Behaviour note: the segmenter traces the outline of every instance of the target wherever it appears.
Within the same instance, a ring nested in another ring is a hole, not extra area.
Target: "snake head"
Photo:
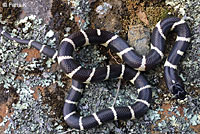
[[[183,100],[183,98],[184,100],[187,93],[184,89],[183,86],[182,87],[179,83],[175,83],[171,86],[170,90],[175,97],[175,98]]]

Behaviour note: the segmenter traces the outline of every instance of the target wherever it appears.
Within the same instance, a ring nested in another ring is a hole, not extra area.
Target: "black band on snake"
[[[164,65],[164,73],[167,86],[171,93],[177,98],[184,99],[186,94],[181,80],[177,73],[177,66],[188,46],[190,41],[190,29],[184,20],[174,17],[170,17],[158,22],[152,33],[151,40],[151,50],[147,56],[140,56],[122,39],[118,36],[109,32],[96,29],[97,30],[91,29],[74,33],[68,37],[63,39],[58,50],[57,51],[47,46],[33,40],[22,40],[12,36],[0,28],[1,34],[11,40],[14,40],[19,43],[27,44],[37,49],[41,52],[54,59],[57,58],[59,64],[68,77],[73,79],[71,89],[65,101],[63,112],[65,120],[69,126],[78,129],[88,129],[109,121],[116,120],[124,120],[138,118],[144,115],[147,111],[150,105],[152,94],[150,86],[140,71],[150,70],[162,60],[164,56],[164,46],[167,34],[171,31],[173,31],[177,33],[175,44]],[[85,117],[80,116],[77,110],[77,104],[81,97],[81,93],[83,92],[84,84],[81,83],[87,83],[110,79],[111,78],[116,78],[128,80],[138,88],[138,97],[135,102],[135,103],[129,106],[117,107],[111,107]],[[83,68],[82,66],[76,63],[72,56],[74,50],[81,46],[89,45],[90,44],[100,44],[110,49],[114,52],[124,61],[126,65],[121,64],[115,65],[107,65],[106,67],[94,68],[92,70]]]

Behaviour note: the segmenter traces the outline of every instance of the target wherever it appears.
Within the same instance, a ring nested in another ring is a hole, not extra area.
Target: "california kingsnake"
[[[54,59],[57,58],[59,64],[68,77],[73,79],[71,89],[66,99],[63,112],[64,114],[64,118],[68,125],[74,128],[83,130],[84,129],[88,129],[109,121],[116,120],[122,120],[138,118],[144,115],[147,111],[150,105],[152,94],[150,85],[139,71],[142,71],[150,70],[163,59],[164,43],[166,39],[166,35],[172,30],[177,33],[175,45],[172,50],[165,63],[165,67],[164,71],[166,83],[168,88],[177,98],[184,99],[186,94],[185,90],[183,89],[183,85],[179,77],[176,72],[178,64],[190,42],[190,29],[184,20],[174,17],[170,17],[158,22],[152,33],[151,40],[151,50],[147,56],[141,56],[134,52],[134,50],[122,39],[118,36],[109,32],[100,30],[99,29],[93,30],[91,29],[74,33],[68,37],[63,39],[58,50],[57,51],[47,46],[33,40],[22,40],[12,36],[1,28],[0,29],[1,34],[11,40],[14,40],[19,43],[27,44],[37,49],[41,52]],[[111,107],[85,117],[80,116],[77,112],[77,104],[81,97],[84,86],[82,83],[87,83],[109,79],[110,78],[116,78],[129,80],[131,83],[135,84],[138,89],[138,97],[136,101],[133,105],[121,107]],[[83,68],[78,64],[75,61],[72,56],[73,52],[77,47],[88,45],[93,43],[102,45],[108,47],[120,57],[127,65],[120,64],[116,65],[107,65],[106,67],[94,68],[92,70]],[[138,71],[134,71],[133,69],[138,70]]]

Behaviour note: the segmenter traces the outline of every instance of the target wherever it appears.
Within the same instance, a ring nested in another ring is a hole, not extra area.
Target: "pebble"
[[[136,25],[130,26],[128,33],[128,42],[130,46],[134,47],[136,52],[141,55],[145,55],[148,54],[150,47],[149,48],[150,36],[150,30],[142,25],[140,24],[138,25]]]
[[[54,32],[55,31],[51,30],[49,31],[48,31],[45,37],[48,38],[49,38],[53,37],[54,33]]]
[[[101,5],[100,5],[96,8],[96,12],[101,16],[101,15],[105,15],[112,7],[112,5],[108,4],[110,3],[105,2]]]

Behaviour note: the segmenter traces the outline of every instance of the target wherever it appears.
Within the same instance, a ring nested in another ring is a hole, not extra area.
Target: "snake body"
[[[139,55],[122,39],[119,36],[109,32],[97,29],[91,29],[84,31],[76,32],[65,38],[61,42],[58,51],[53,49],[34,40],[23,40],[12,36],[1,28],[0,29],[0,34],[11,40],[14,40],[19,43],[27,44],[37,49],[41,52],[54,59],[57,59],[58,63],[69,78],[72,78],[72,87],[65,101],[63,112],[66,123],[71,127],[82,130],[91,128],[109,121],[116,120],[124,120],[138,118],[144,115],[147,111],[150,105],[152,94],[151,87],[140,71],[146,71],[152,69],[163,59],[166,36],[171,30],[178,34],[175,43],[175,44],[164,65],[164,73],[167,86],[171,93],[177,98],[184,99],[186,94],[181,80],[177,73],[177,66],[181,58],[189,45],[191,35],[190,30],[185,20],[174,17],[170,17],[158,22],[152,33],[151,40],[151,50],[147,56],[143,55],[144,56]],[[126,79],[135,85],[138,90],[138,97],[135,102],[135,103],[129,106],[115,107],[111,107],[85,117],[81,116],[80,115],[77,110],[77,104],[81,97],[83,91],[84,85],[83,83],[88,83],[110,79],[111,78]],[[88,45],[90,44],[100,44],[110,49],[114,52],[124,61],[126,65],[121,64],[115,65],[108,65],[104,67],[89,69],[84,68],[74,60],[72,54],[79,47]]]

